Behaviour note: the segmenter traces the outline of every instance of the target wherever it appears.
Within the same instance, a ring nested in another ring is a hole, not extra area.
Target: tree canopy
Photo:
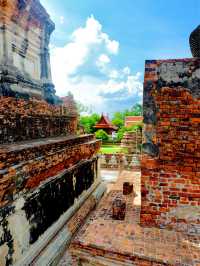
[[[94,114],[86,116],[81,116],[80,119],[80,125],[82,125],[83,126],[86,133],[94,133],[96,131],[94,127],[96,123],[100,120],[100,115],[99,115],[95,113]]]
[[[115,112],[113,116],[112,123],[118,127],[117,139],[120,141],[123,136],[124,132],[125,132],[132,129],[132,128],[133,127],[129,128],[124,127],[125,117],[128,116],[141,116],[142,114],[142,106],[139,104],[137,104],[132,107],[132,108],[124,110],[125,111],[119,112]],[[100,120],[100,115],[95,113],[92,113],[94,114],[84,116],[80,116],[79,124],[83,126],[86,133],[93,133],[97,130],[94,127],[96,123]],[[78,107],[79,111],[88,111],[87,107],[84,106],[80,104],[78,104]],[[140,126],[142,125],[137,125]]]
[[[118,127],[119,129],[123,127],[124,125],[126,115],[127,116],[142,116],[142,105],[138,104],[135,105],[129,109],[127,109],[121,112],[115,112],[112,120],[112,123]]]

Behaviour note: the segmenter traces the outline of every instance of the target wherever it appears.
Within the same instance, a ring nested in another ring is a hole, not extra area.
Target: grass
[[[100,153],[106,154],[121,153],[127,153],[127,150],[124,148],[120,147],[120,145],[114,144],[103,144],[100,150]]]

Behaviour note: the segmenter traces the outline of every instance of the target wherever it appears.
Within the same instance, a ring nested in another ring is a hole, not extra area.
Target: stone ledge
[[[94,135],[88,135],[84,136],[70,136],[66,137],[50,138],[28,142],[23,142],[13,145],[0,145],[0,176],[1,180],[0,189],[0,207],[2,207],[17,199],[22,191],[25,193],[29,192],[36,188],[43,182],[69,168],[81,161],[91,159],[97,152],[100,146],[100,142],[94,139]]]
[[[76,135],[61,136],[55,137],[43,138],[32,140],[22,141],[14,143],[8,144],[1,144],[0,147],[0,157],[2,153],[3,154],[13,152],[18,153],[16,152],[21,152],[26,149],[33,149],[38,148],[44,146],[50,147],[50,146],[59,144],[64,146],[67,144],[71,146],[72,146],[75,144],[76,144],[92,140],[94,139],[94,135],[93,134],[89,134],[87,135],[78,136]]]

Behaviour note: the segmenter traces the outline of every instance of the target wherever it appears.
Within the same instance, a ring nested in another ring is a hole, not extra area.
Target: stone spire
[[[38,0],[5,0],[0,2],[0,25],[1,23],[0,32],[0,59],[0,96],[7,96],[27,98],[34,97],[38,99],[44,99],[53,104],[57,99],[55,95],[54,85],[52,83],[50,63],[49,52],[49,44],[50,36],[55,27],[48,14]]]

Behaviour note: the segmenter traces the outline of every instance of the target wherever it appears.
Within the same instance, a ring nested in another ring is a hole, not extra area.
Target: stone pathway
[[[78,233],[71,245],[70,253],[84,260],[85,265],[115,265],[150,265],[191,266],[200,266],[200,239],[190,239],[181,233],[155,228],[144,228],[139,225],[140,209],[140,173],[123,171],[120,175],[116,183],[108,185],[109,191],[104,197]],[[113,199],[122,192],[122,185],[124,181],[129,181],[134,183],[134,189],[135,195],[126,196],[126,202],[127,206],[125,219],[122,221],[113,220],[111,216],[112,211],[111,208]],[[104,263],[106,259],[109,260],[109,264]],[[98,256],[97,260],[93,259]]]
[[[101,169],[100,172],[102,180],[109,183],[116,182],[119,175],[119,171],[117,170],[113,170]]]

